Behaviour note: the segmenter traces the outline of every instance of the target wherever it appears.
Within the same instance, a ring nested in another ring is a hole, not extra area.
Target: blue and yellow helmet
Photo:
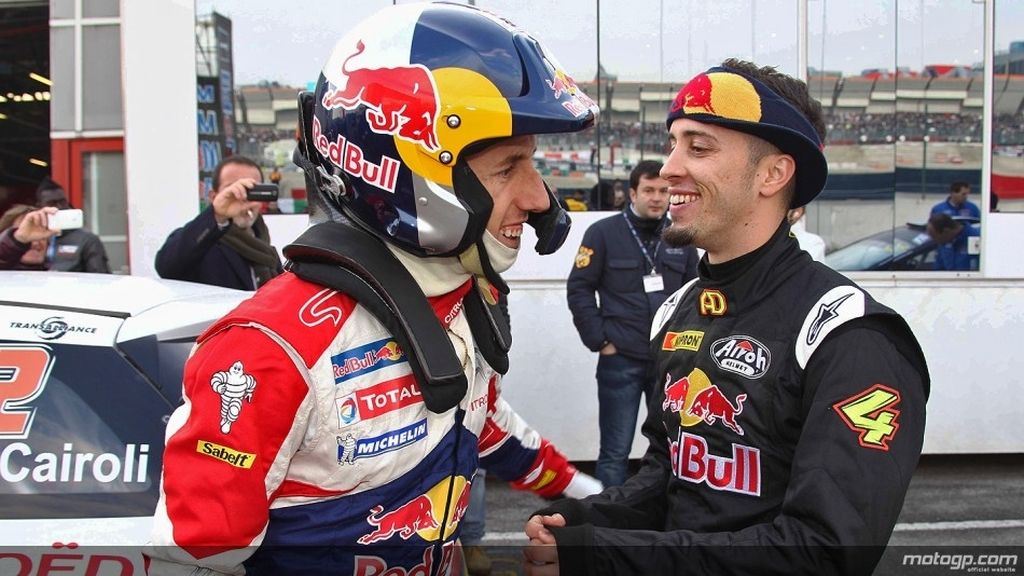
[[[460,254],[482,238],[492,207],[491,198],[469,169],[465,158],[499,138],[522,135],[582,131],[596,120],[598,108],[535,39],[506,20],[480,9],[458,4],[426,3],[391,6],[363,21],[337,43],[301,116],[308,171],[321,195],[331,205],[385,241],[419,256],[450,256]]]

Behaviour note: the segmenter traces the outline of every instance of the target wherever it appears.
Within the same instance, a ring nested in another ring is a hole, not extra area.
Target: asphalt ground
[[[923,456],[913,478],[898,523],[874,576],[942,574],[1024,574],[1024,455],[956,456]],[[483,543],[490,551],[494,565],[491,576],[508,576],[522,574],[521,547],[526,541],[522,527],[531,512],[544,506],[545,500],[531,494],[514,490],[491,476],[487,484],[487,525]],[[591,463],[576,463],[582,469],[592,473]]]

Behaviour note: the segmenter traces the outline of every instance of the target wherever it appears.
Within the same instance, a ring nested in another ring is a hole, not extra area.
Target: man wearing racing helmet
[[[506,286],[499,275],[515,261],[525,223],[537,228],[537,251],[551,253],[563,242],[570,222],[532,164],[536,133],[581,131],[594,123],[598,108],[533,38],[502,19],[472,7],[450,4],[403,4],[381,10],[340,39],[313,93],[300,95],[300,137],[295,159],[306,171],[314,225],[285,250],[289,268],[203,334],[185,368],[184,403],[169,420],[161,490],[148,557],[152,573],[232,573],[447,574],[477,467],[542,496],[583,496],[600,490],[600,483],[576,470],[554,447],[526,425],[500,397],[501,376],[507,368],[508,330],[493,305]]]
[[[660,174],[669,181],[672,225],[663,238],[673,245],[692,243],[705,249],[698,278],[672,295],[656,314],[651,333],[659,385],[643,430],[650,443],[639,472],[621,486],[579,501],[562,500],[536,513],[526,524],[528,575],[562,574],[871,574],[893,529],[922,447],[929,379],[922,351],[904,320],[845,277],[812,260],[790,233],[786,210],[808,204],[823,189],[828,169],[822,150],[824,131],[819,104],[811,99],[804,83],[773,70],[729,59],[688,82],[674,99],[667,121],[672,150]]]

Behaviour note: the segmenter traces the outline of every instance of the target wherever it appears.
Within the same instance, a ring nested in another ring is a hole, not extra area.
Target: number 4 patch
[[[836,403],[832,406],[850,429],[859,434],[858,442],[863,447],[885,451],[889,451],[889,443],[900,426],[896,421],[900,411],[895,409],[901,399],[899,392],[882,384],[876,384],[870,388],[849,398]]]

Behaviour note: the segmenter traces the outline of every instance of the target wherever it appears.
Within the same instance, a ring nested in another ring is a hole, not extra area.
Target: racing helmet
[[[300,145],[295,156],[332,215],[336,209],[379,238],[417,256],[458,256],[475,244],[486,259],[481,242],[493,205],[489,194],[469,168],[466,158],[500,138],[522,135],[581,131],[596,122],[598,108],[533,37],[500,17],[471,6],[443,3],[391,5],[365,20],[338,41],[320,75],[315,92],[300,95]],[[570,225],[568,217],[550,192],[551,206],[545,214],[532,214],[528,222],[538,231],[538,252],[551,253],[561,245]]]

